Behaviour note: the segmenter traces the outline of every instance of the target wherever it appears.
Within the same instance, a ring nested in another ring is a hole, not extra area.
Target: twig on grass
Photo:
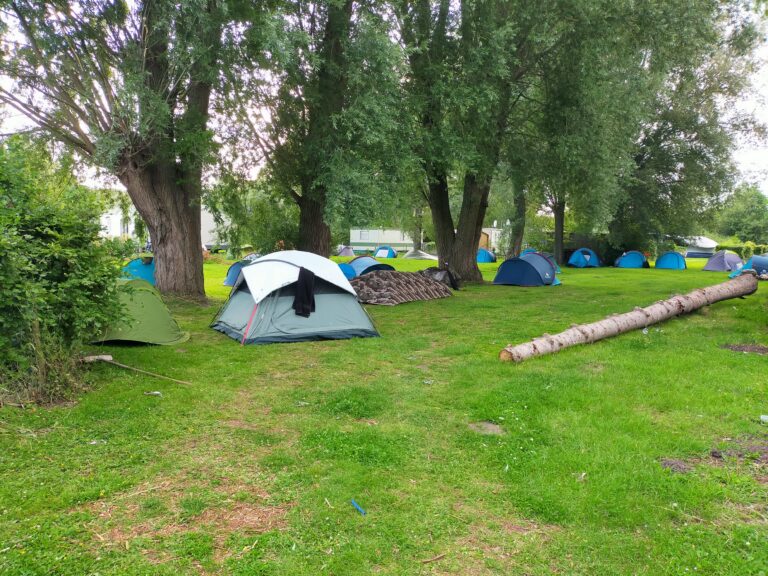
[[[425,564],[437,561],[445,557],[447,553],[442,553],[438,555],[428,559],[420,560],[420,563]]]
[[[168,380],[177,383],[188,385],[192,385],[191,382],[176,379],[163,375],[137,368],[120,363],[116,361],[109,355],[97,355],[95,356],[87,356],[82,358],[82,362],[87,363],[92,363],[100,361],[139,373],[151,376],[156,378]]]

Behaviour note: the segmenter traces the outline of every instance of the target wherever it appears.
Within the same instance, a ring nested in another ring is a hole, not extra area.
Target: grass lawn
[[[723,280],[726,275],[690,270],[563,270],[561,287],[529,288],[472,286],[449,299],[369,309],[382,338],[244,347],[207,326],[228,292],[222,284],[227,265],[206,264],[209,308],[175,300],[170,307],[192,339],[176,347],[106,346],[95,350],[114,355],[118,361],[193,383],[183,386],[99,364],[91,373],[93,389],[69,407],[0,410],[0,575],[139,575],[546,574],[766,574],[768,564],[768,457],[759,459],[768,441],[759,415],[768,413],[768,357],[722,350],[724,344],[768,344],[768,284],[747,299],[722,302],[693,315],[607,341],[514,365],[497,361],[500,347]],[[500,426],[503,435],[482,435],[467,426],[484,420]],[[398,269],[424,268],[431,263],[395,260]],[[482,265],[488,281],[497,265]],[[352,498],[368,513],[364,517],[351,504]]]

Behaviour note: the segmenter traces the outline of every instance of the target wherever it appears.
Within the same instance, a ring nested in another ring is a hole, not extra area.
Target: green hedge
[[[718,245],[717,250],[726,250],[737,253],[741,258],[745,260],[758,253],[758,255],[768,253],[768,245],[764,244],[755,244],[747,241],[746,243],[737,245]]]

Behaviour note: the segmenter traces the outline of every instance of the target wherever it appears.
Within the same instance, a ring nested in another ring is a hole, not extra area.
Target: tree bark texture
[[[554,256],[557,263],[563,266],[564,234],[565,202],[564,200],[558,200],[552,205],[554,216]]]
[[[678,295],[643,308],[636,308],[631,312],[612,316],[590,324],[576,325],[556,335],[545,335],[530,342],[514,346],[509,345],[500,351],[500,360],[520,362],[529,358],[555,353],[565,348],[581,344],[590,343],[649,326],[668,319],[691,312],[720,301],[752,294],[757,290],[758,280],[753,274],[742,274],[736,278],[717,285],[696,290],[685,295]]]
[[[313,194],[302,195],[298,200],[299,212],[299,232],[298,249],[328,257],[331,252],[331,231],[325,220],[325,195],[319,196],[319,189]]]
[[[144,167],[135,167],[122,171],[120,178],[137,210],[147,224],[154,251],[156,288],[163,293],[201,298],[205,298],[203,271],[200,198],[193,188],[186,188],[178,183],[175,164],[155,164]]]
[[[514,219],[512,223],[511,238],[510,246],[506,257],[518,257],[522,249],[522,245],[524,236],[526,220],[527,201],[524,186],[515,185],[514,194]]]

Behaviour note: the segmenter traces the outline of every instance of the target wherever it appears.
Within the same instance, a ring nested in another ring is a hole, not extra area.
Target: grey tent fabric
[[[404,254],[403,258],[407,259],[426,260],[432,260],[437,261],[438,257],[430,254],[426,252],[419,250],[413,249]]]
[[[307,318],[296,315],[293,306],[296,288],[296,283],[275,290],[256,305],[245,282],[240,283],[212,324],[213,328],[244,344],[263,344],[352,338],[357,337],[374,337],[379,335],[371,320],[354,295],[316,277],[315,292],[315,311]]]
[[[730,272],[740,269],[743,263],[742,259],[736,254],[722,249],[709,258],[706,264],[703,268],[704,271],[711,271]]]

